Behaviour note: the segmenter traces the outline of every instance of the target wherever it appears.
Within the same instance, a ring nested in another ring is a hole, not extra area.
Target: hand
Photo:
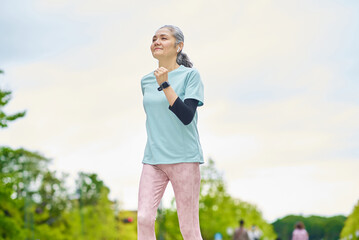
[[[168,81],[168,70],[166,68],[162,67],[158,68],[154,71],[154,74],[156,78],[158,84],[161,85],[163,82]]]

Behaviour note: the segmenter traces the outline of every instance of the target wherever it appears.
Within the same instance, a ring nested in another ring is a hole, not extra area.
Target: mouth
[[[156,50],[161,50],[163,49],[157,48],[153,49]]]

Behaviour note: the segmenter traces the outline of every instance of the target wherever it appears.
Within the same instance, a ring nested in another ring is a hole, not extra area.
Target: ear
[[[181,52],[179,51],[183,50],[184,44],[185,43],[181,42],[176,46],[176,51],[179,47],[181,49],[177,52]]]

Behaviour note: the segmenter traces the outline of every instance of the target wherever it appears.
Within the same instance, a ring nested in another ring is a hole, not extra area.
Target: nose
[[[159,45],[159,39],[156,39],[154,42],[155,47],[156,46]]]

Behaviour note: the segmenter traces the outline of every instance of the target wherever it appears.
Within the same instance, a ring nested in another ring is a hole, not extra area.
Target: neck
[[[178,68],[180,65],[177,64],[176,59],[176,58],[172,59],[159,59],[158,65],[160,66],[158,67],[163,67],[167,69],[169,72]]]

